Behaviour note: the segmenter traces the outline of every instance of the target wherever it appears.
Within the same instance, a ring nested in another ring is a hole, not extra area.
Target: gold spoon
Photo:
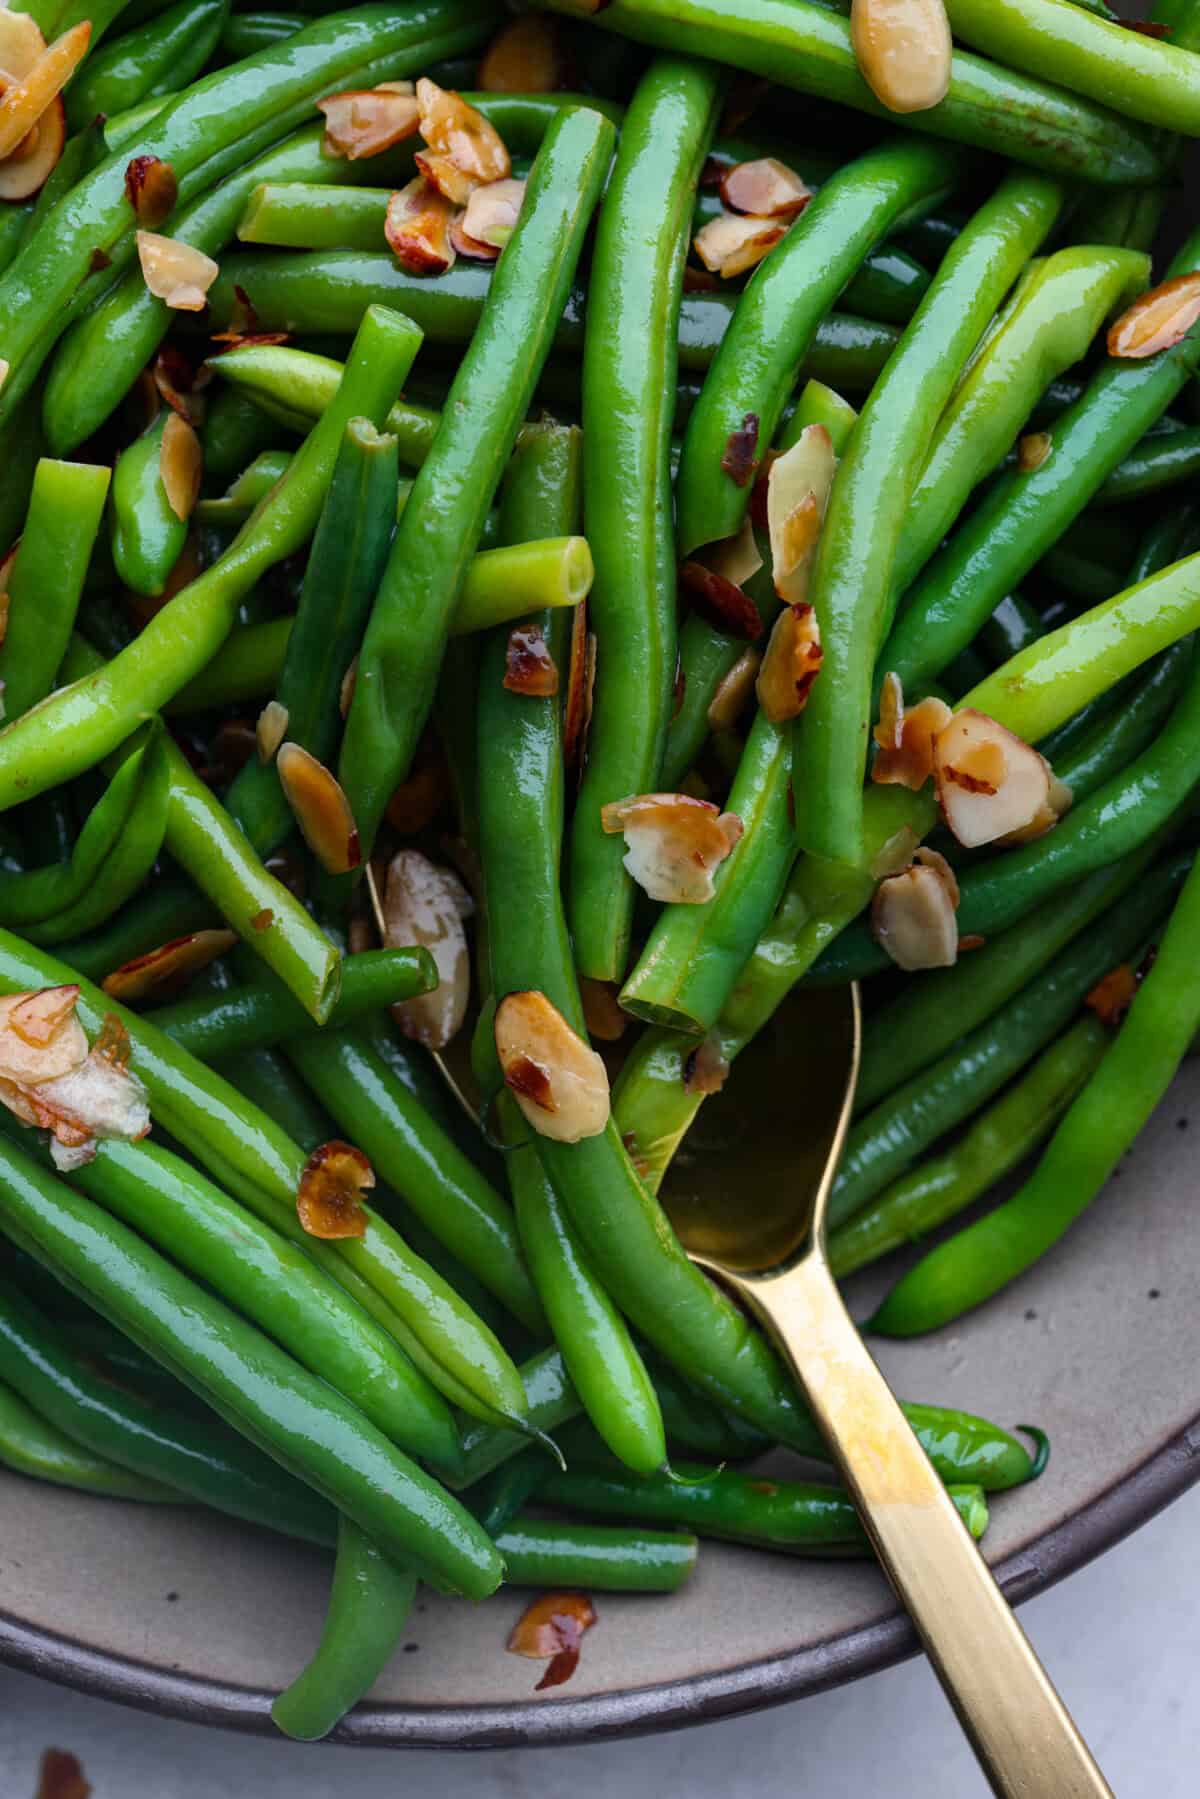
[[[768,1328],[800,1385],[855,1502],[881,1563],[917,1629],[927,1654],[995,1793],[1007,1799],[1113,1799],[1109,1788],[843,1305],[825,1253],[826,1212],[849,1122],[860,1062],[861,1018],[857,987],[807,990],[790,1001],[738,1057],[717,1105],[704,1106],[664,1185],[662,1201],[689,1256],[733,1290]]]

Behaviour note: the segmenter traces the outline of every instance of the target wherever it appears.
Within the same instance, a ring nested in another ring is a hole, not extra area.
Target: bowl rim
[[[364,1747],[476,1749],[567,1745],[682,1728],[789,1702],[885,1668],[917,1652],[916,1636],[907,1618],[896,1608],[870,1623],[805,1648],[670,1682],[579,1698],[441,1707],[360,1704],[325,1742]],[[0,1663],[85,1693],[176,1719],[255,1734],[275,1735],[268,1712],[274,1693],[192,1676],[91,1647],[0,1611]],[[1011,1604],[1021,1604],[1108,1550],[1200,1480],[1200,1412],[1183,1429],[1063,1520],[1005,1557],[994,1570]]]

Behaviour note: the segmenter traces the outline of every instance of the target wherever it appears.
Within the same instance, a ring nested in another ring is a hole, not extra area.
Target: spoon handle
[[[1113,1799],[1109,1787],[972,1540],[848,1313],[822,1255],[812,1252],[796,1265],[764,1277],[738,1279],[735,1284],[772,1331],[800,1384],[841,1469],[885,1572],[903,1601],[994,1792],[1006,1799]]]

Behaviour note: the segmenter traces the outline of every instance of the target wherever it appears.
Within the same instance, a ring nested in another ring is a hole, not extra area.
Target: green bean
[[[0,274],[4,271],[17,253],[24,239],[27,227],[34,211],[34,202],[21,203],[9,202],[0,213]]]
[[[294,621],[292,614],[249,625],[235,626],[205,668],[174,695],[162,710],[169,717],[232,707],[250,701],[263,701],[273,695],[284,664]]]
[[[177,514],[167,493],[160,467],[164,430],[172,412],[165,408],[136,441],[121,452],[117,462],[112,487],[111,544],[114,567],[121,580],[136,593],[154,596],[162,593],[183,549],[188,531],[188,519]]]
[[[602,805],[656,787],[671,711],[676,649],[676,590],[669,461],[679,311],[695,190],[721,102],[722,81],[713,67],[660,57],[648,66],[625,113],[617,156],[600,215],[589,289],[583,367],[584,480],[585,510],[598,564],[589,620],[598,642],[586,761],[568,845],[568,918],[576,962],[583,975],[607,981],[621,979],[627,961],[635,889],[622,860],[624,845],[601,828]]]
[[[1191,427],[1160,436],[1147,437],[1126,456],[1097,492],[1094,503],[1098,505],[1117,505],[1144,498],[1161,490],[1193,479],[1200,467],[1200,427]]]
[[[1068,753],[1060,758],[1056,774],[1071,790],[1074,804],[1078,805],[1148,747],[1179,696],[1188,674],[1195,653],[1191,640],[1184,640],[1162,654],[1111,719],[1104,719]]]
[[[1140,948],[1167,908],[1187,871],[1189,860],[1176,858],[1153,869],[1131,893],[1084,936],[1074,939],[1055,961],[981,1025],[958,1040],[955,1047],[890,1093],[853,1124],[829,1201],[829,1221],[834,1230],[903,1173],[935,1141],[985,1103],[1071,1020],[1086,994],[1113,967]]]
[[[292,451],[283,449],[275,449],[258,453],[239,473],[223,496],[201,500],[197,504],[194,515],[198,523],[215,525],[240,524],[269,493],[290,466]]]
[[[723,460],[731,434],[742,430],[747,415],[755,416],[760,454],[773,442],[783,409],[819,323],[877,240],[923,206],[934,205],[954,184],[953,162],[946,152],[919,140],[893,138],[849,163],[824,183],[776,251],[765,260],[746,287],[687,425],[678,484],[678,535],[682,554],[737,531],[749,498],[750,484],[725,472]]]
[[[41,423],[40,391],[34,389],[0,427],[0,453],[3,459],[5,478],[0,484],[0,554],[7,554],[19,536],[28,505],[37,464],[45,446]]]
[[[401,316],[374,309],[365,317],[335,403],[305,441],[284,479],[241,530],[225,555],[157,612],[131,644],[100,671],[56,692],[35,713],[0,732],[0,811],[88,768],[125,738],[140,718],[168,700],[215,652],[233,624],[239,602],[265,570],[302,546],[312,531],[346,421],[359,413],[380,420],[390,405],[420,342],[419,333]]]
[[[1035,471],[1015,471],[1000,479],[911,588],[879,658],[880,671],[895,671],[910,692],[935,677],[956,652],[967,644],[998,603],[1058,539],[1107,478],[1182,389],[1200,359],[1200,336],[1187,336],[1157,357],[1140,361],[1109,359],[1092,379],[1080,400],[1054,425],[1052,451]],[[1174,277],[1200,266],[1199,233],[1186,243],[1169,267]]]
[[[1163,1097],[1200,1024],[1200,987],[1196,979],[1196,944],[1200,921],[1200,877],[1194,864],[1159,944],[1158,952],[1116,1040],[1059,1125],[1033,1176],[1012,1198],[932,1251],[892,1289],[871,1321],[871,1328],[889,1335],[911,1335],[943,1325],[1000,1291],[1056,1243],[1099,1191]]]
[[[89,980],[101,980],[123,964],[172,939],[212,925],[216,920],[216,911],[209,899],[187,882],[166,878],[155,881],[146,891],[140,894],[103,928],[80,939],[61,942],[55,947],[65,963]]]
[[[31,1408],[12,1388],[0,1382],[0,1465],[25,1476],[103,1496],[161,1504],[180,1503],[180,1494],[162,1484],[140,1476],[80,1446]]]
[[[891,122],[895,118],[876,98],[858,71],[847,19],[836,10],[801,0],[614,0],[594,20],[601,28],[671,52],[692,52]],[[1107,109],[1066,95],[1060,89],[963,51],[955,51],[947,98],[921,114],[921,130],[1064,175],[1115,184],[1152,182],[1160,176],[1163,163],[1145,136]],[[535,0],[538,5],[569,12],[577,10],[573,0]]]
[[[1018,593],[1014,592],[1003,599],[982,628],[973,646],[984,654],[994,666],[1006,661],[1037,640],[1044,632],[1041,616],[1033,606]]]
[[[246,162],[309,116],[314,99],[346,83],[370,85],[372,79],[421,67],[437,50],[464,48],[485,38],[492,23],[491,10],[456,0],[419,0],[399,13],[369,5],[313,22],[299,37],[197,82],[156,117],[139,148],[172,164],[182,204]],[[74,308],[94,294],[106,292],[135,254],[134,218],[124,192],[126,156],[118,150],[59,203],[21,255],[0,278],[0,336],[12,368],[0,396],[0,422],[27,389]],[[90,273],[97,248],[110,259],[100,275]]]
[[[302,1369],[286,1354],[84,1197],[44,1174],[6,1143],[0,1143],[0,1215],[5,1231],[91,1300],[98,1310],[169,1366],[236,1428],[360,1526],[383,1550],[416,1567],[431,1583],[478,1599],[495,1589],[503,1572],[500,1558],[465,1510],[396,1449],[339,1395]],[[289,1508],[296,1514],[304,1500],[324,1541],[329,1528],[314,1496],[302,1490]],[[230,1483],[217,1481],[215,1498],[227,1507],[237,1502]],[[278,1529],[287,1515],[278,1497],[269,1524]],[[276,1490],[287,1485],[273,1468]]]
[[[69,138],[57,163],[40,190],[26,223],[19,247],[24,248],[49,212],[65,194],[94,169],[106,154],[108,149],[101,120],[96,116],[88,121]],[[68,102],[76,85],[73,81],[66,91]]]
[[[555,1346],[540,1351],[521,1365],[520,1372],[528,1403],[527,1424],[542,1433],[548,1434],[580,1413],[582,1406],[569,1380],[560,1350]],[[464,1418],[461,1431],[464,1471],[459,1480],[448,1483],[468,1488],[530,1446],[528,1436],[512,1429]]]
[[[221,50],[231,60],[240,60],[264,48],[287,41],[303,29],[308,20],[303,14],[283,11],[258,10],[251,12],[236,12],[226,19],[220,38]]]
[[[109,487],[111,471],[107,467],[42,458],[37,463],[20,548],[8,577],[8,620],[0,654],[0,677],[5,719],[15,719],[45,698],[53,685],[73,627]]]
[[[1062,205],[1063,189],[1041,176],[1009,176],[957,239],[888,368],[870,394],[838,470],[817,548],[810,595],[819,626],[824,657],[820,674],[793,733],[793,792],[798,840],[804,849],[834,861],[857,862],[862,846],[862,786],[869,733],[874,650],[885,627],[892,567],[917,469],[964,366],[1001,298],[1054,223]]]
[[[336,392],[342,366],[334,360],[288,346],[247,344],[233,347],[211,365],[220,376],[275,415],[294,423],[296,428],[306,432],[312,422],[321,417]],[[388,413],[383,428],[396,438],[399,457],[406,467],[418,468],[427,456],[440,422],[440,414],[401,398]]]
[[[819,1555],[870,1554],[870,1542],[848,1495],[839,1488],[752,1475],[690,1463],[678,1464],[675,1481],[661,1475],[638,1477],[604,1463],[578,1466],[573,1462],[566,1472],[549,1472],[538,1498],[546,1504],[605,1516],[690,1527],[701,1535],[792,1554]],[[950,1488],[956,1505],[976,1540],[984,1534],[989,1516],[983,1490],[976,1486]]]
[[[310,250],[380,250],[385,242],[385,224],[390,191],[380,187],[319,186],[297,182],[260,184],[251,193],[237,229],[237,238],[244,243]]]
[[[272,1703],[271,1719],[284,1734],[298,1741],[314,1741],[328,1734],[344,1715],[368,1692],[398,1646],[417,1592],[417,1577],[410,1568],[393,1563],[358,1526],[343,1516],[338,1519],[337,1551],[330,1599],[319,1646],[305,1668]]]
[[[198,77],[214,51],[228,12],[228,0],[184,0],[89,55],[85,66],[66,91],[66,111],[71,130],[79,131],[98,115],[112,116],[150,97],[166,97],[187,87]]]
[[[455,378],[434,446],[417,475],[411,504],[405,507],[360,653],[358,674],[341,750],[338,773],[358,826],[364,855],[369,854],[387,801],[405,774],[429,710],[455,597],[480,536],[494,490],[529,402],[565,299],[611,151],[614,128],[598,114],[581,109],[561,113],[547,132],[528,184],[520,219],[498,265],[483,316]]]
[[[556,1589],[582,1587],[599,1591],[675,1593],[690,1576],[696,1564],[699,1546],[695,1537],[685,1532],[634,1530],[520,1516],[509,1524],[496,1536],[496,1545],[504,1559],[506,1584]]]
[[[228,325],[239,287],[249,294],[262,330],[344,335],[355,330],[366,308],[376,303],[397,307],[419,324],[431,344],[468,344],[481,316],[492,278],[489,269],[460,262],[437,279],[407,274],[391,256],[356,252],[295,253],[282,257],[258,250],[227,255],[209,295],[210,317],[219,328]],[[896,328],[836,311],[823,320],[801,374],[821,379],[839,390],[864,391],[873,383],[899,338]],[[738,296],[721,293],[683,294],[679,317],[679,364],[684,369],[707,369],[730,322]],[[577,352],[582,348],[585,299],[583,288],[572,288],[554,336],[555,349]]]
[[[255,457],[278,445],[283,435],[274,419],[244,396],[231,389],[219,387],[209,395],[202,437],[206,478],[211,482],[230,479],[244,471]]]
[[[50,1298],[40,1298],[37,1286],[30,1287],[25,1269],[36,1270],[45,1287],[69,1300],[73,1297],[38,1263],[14,1250],[24,1263],[19,1289],[58,1319],[76,1354],[104,1375],[128,1387],[144,1398],[177,1410],[196,1412],[203,1410],[203,1403],[170,1371],[80,1301],[80,1317],[63,1319]],[[22,1137],[10,1129],[9,1133],[20,1146]]]
[[[1097,1018],[1085,1016],[1040,1054],[949,1148],[910,1170],[831,1235],[827,1249],[834,1274],[841,1279],[896,1249],[925,1236],[965,1210],[1043,1143],[1103,1057],[1111,1038]]]

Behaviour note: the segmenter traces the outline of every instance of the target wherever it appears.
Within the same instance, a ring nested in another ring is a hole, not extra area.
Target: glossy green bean
[[[248,12],[239,11],[231,14],[225,22],[220,39],[221,50],[231,60],[239,60],[269,46],[284,42],[298,33],[307,21],[304,14],[279,10],[257,10]]]
[[[209,484],[231,479],[245,470],[254,458],[278,445],[286,436],[274,419],[245,396],[227,388],[217,386],[209,395],[202,435],[206,476]]]
[[[304,432],[323,413],[336,392],[342,366],[333,359],[285,345],[250,344],[235,346],[212,364],[217,373],[241,392]],[[402,397],[389,411],[383,429],[396,438],[399,457],[406,467],[418,468],[428,453],[440,422],[440,413],[414,404]]]
[[[269,493],[288,468],[292,454],[291,450],[277,449],[261,452],[245,465],[223,495],[199,500],[193,514],[199,524],[239,525]]]
[[[161,1504],[180,1503],[180,1495],[173,1489],[137,1474],[85,1449],[45,1419],[9,1386],[0,1382],[0,1465],[27,1477],[104,1496]]]
[[[1200,427],[1190,427],[1167,434],[1149,436],[1127,454],[1096,494],[1094,504],[1101,506],[1123,504],[1144,498],[1169,487],[1193,480],[1200,467]]]
[[[68,122],[72,130],[81,130],[98,115],[111,116],[152,97],[166,97],[185,88],[198,77],[214,51],[229,9],[229,0],[184,0],[90,54],[78,77],[68,87],[65,98]]]
[[[152,732],[145,728],[130,744],[112,774],[108,786],[89,813],[65,861],[56,860],[44,866],[28,870],[3,869],[0,873],[0,922],[26,928],[62,913],[84,898],[132,818],[150,749]]]
[[[545,360],[611,153],[614,127],[597,113],[583,109],[561,113],[547,132],[531,175],[519,222],[497,268],[483,316],[455,378],[434,446],[416,477],[411,504],[405,508],[361,649],[356,684],[339,759],[339,774],[358,826],[364,854],[369,853],[388,798],[404,775],[428,713],[458,588],[480,537],[488,507]]]
[[[177,937],[215,924],[217,915],[211,901],[189,883],[168,877],[157,880],[101,929],[82,938],[63,941],[56,946],[57,954],[72,968],[89,979],[99,981],[126,962]]]
[[[185,544],[189,521],[176,512],[167,493],[160,468],[164,430],[172,413],[165,408],[138,439],[121,452],[114,471],[110,523],[113,564],[120,579],[135,592],[152,596],[161,594]]]
[[[73,627],[109,488],[111,472],[107,467],[41,458],[36,465],[20,548],[7,580],[9,599],[7,624],[0,648],[0,677],[5,720],[14,720],[42,700],[51,691]]]
[[[680,1588],[695,1569],[699,1546],[696,1538],[687,1532],[607,1527],[540,1518],[518,1517],[502,1529],[495,1540],[505,1563],[506,1584],[555,1589],[582,1587],[598,1591],[672,1593]]]

